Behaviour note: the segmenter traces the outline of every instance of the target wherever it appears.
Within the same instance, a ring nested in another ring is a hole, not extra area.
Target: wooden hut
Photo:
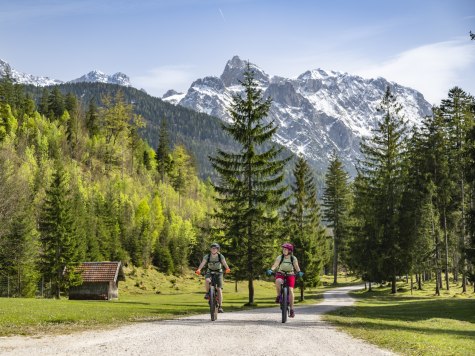
[[[122,267],[121,262],[84,262],[75,270],[80,273],[82,278],[82,285],[69,288],[69,299],[82,300],[88,299],[97,300],[103,300],[118,299],[118,282],[126,279]]]

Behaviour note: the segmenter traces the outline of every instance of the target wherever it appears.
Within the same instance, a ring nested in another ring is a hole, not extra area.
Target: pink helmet
[[[293,252],[294,248],[295,247],[291,244],[289,243],[285,243],[280,247],[285,248],[287,248],[289,251]]]

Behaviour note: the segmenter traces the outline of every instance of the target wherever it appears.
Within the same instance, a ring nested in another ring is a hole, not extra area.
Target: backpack
[[[221,265],[222,263],[222,257],[221,253],[218,252],[218,261]],[[210,257],[211,253],[210,252],[207,256],[207,266],[210,262]]]
[[[283,253],[281,256],[280,264],[279,262],[278,268],[280,268],[280,267],[283,262],[285,256],[284,255]],[[293,268],[294,268],[294,258],[293,254],[290,255],[291,259],[291,263]]]

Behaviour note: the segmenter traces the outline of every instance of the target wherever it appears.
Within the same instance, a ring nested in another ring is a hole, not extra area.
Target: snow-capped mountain
[[[37,86],[45,86],[49,85],[62,84],[63,82],[55,79],[51,79],[48,77],[35,76],[33,75],[20,72],[14,69],[6,62],[0,59],[0,77],[4,77],[8,73],[15,82],[22,84],[31,84]]]
[[[95,82],[112,84],[116,84],[124,86],[131,86],[130,79],[125,73],[118,72],[112,75],[108,75],[100,71],[94,70],[76,79],[70,81],[70,83],[87,82]]]
[[[0,77],[4,77],[8,72],[13,80],[18,83],[27,85],[44,86],[60,84],[64,83],[64,81],[37,76],[20,72],[11,67],[8,63],[0,59]],[[76,79],[68,81],[72,83],[83,82],[96,82],[114,84],[125,86],[131,86],[130,79],[128,76],[120,72],[110,75],[105,74],[100,71],[95,70]]]
[[[267,120],[274,120],[279,127],[275,140],[295,153],[302,153],[321,173],[327,166],[329,158],[333,151],[337,151],[351,175],[355,173],[354,163],[360,156],[359,144],[362,138],[370,135],[379,118],[377,110],[388,84],[402,106],[402,113],[411,125],[418,124],[423,116],[431,114],[431,105],[424,99],[423,95],[415,90],[381,78],[373,79],[364,79],[358,76],[332,71],[328,72],[321,69],[310,70],[293,79],[269,75],[256,65],[250,64],[263,95],[272,97],[272,105]],[[231,119],[227,109],[232,101],[232,94],[241,93],[242,88],[239,82],[248,63],[235,55],[226,65],[221,77],[211,76],[196,80],[185,94],[170,92],[161,99],[218,117],[227,122]]]

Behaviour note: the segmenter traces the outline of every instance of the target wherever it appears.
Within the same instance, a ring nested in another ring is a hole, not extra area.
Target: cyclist
[[[205,299],[209,299],[209,292],[211,280],[211,271],[220,273],[217,279],[218,296],[219,304],[218,312],[223,313],[222,305],[223,301],[222,291],[223,287],[223,266],[225,269],[225,273],[230,273],[230,270],[224,257],[219,251],[220,247],[218,243],[212,243],[210,247],[210,253],[204,256],[202,261],[198,269],[194,272],[198,275],[202,274],[201,273],[201,269],[207,264],[207,270],[205,276],[205,288],[206,290]]]
[[[281,247],[282,247],[282,254],[276,258],[274,263],[271,268],[267,272],[268,275],[271,275],[276,270],[275,283],[277,295],[275,302],[280,304],[280,297],[281,289],[284,279],[287,278],[289,288],[290,300],[290,317],[294,318],[295,314],[293,307],[294,305],[294,289],[296,276],[294,275],[296,274],[302,277],[304,273],[300,269],[297,258],[293,254],[294,248],[292,244],[288,243],[284,243]],[[283,272],[287,273],[286,278]]]

